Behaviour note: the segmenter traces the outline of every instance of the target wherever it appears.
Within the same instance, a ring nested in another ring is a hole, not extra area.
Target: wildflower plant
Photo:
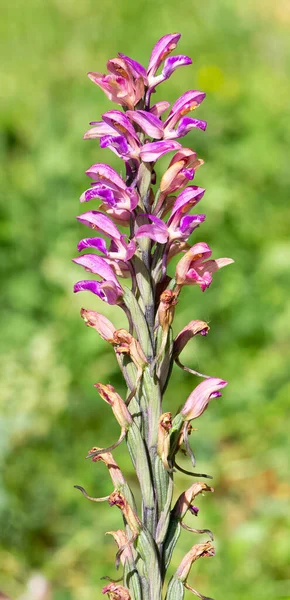
[[[104,91],[108,98],[119,105],[123,110],[110,110],[85,133],[84,139],[100,138],[100,148],[110,148],[124,163],[124,176],[119,175],[112,167],[102,163],[93,164],[86,173],[93,180],[90,187],[80,197],[81,203],[101,201],[100,205],[76,217],[81,223],[94,230],[93,237],[82,238],[77,249],[86,252],[72,260],[99,278],[79,280],[74,287],[74,292],[89,291],[103,301],[124,311],[128,321],[128,329],[119,329],[101,313],[83,308],[80,313],[86,325],[95,329],[106,342],[111,344],[128,389],[127,396],[123,399],[111,385],[98,382],[95,386],[101,398],[109,404],[120,427],[120,438],[107,448],[93,447],[87,455],[93,461],[106,463],[112,482],[112,493],[104,498],[92,498],[82,487],[76,486],[87,499],[96,502],[107,501],[122,512],[123,529],[108,532],[117,544],[116,567],[122,566],[122,580],[110,580],[101,591],[113,600],[160,600],[166,594],[166,600],[182,600],[185,588],[201,598],[205,598],[187,582],[193,564],[198,558],[213,556],[212,533],[208,530],[190,528],[182,521],[188,511],[197,517],[196,496],[214,490],[205,482],[210,476],[181,468],[178,463],[178,452],[184,452],[195,468],[195,458],[189,442],[193,421],[202,415],[211,400],[219,396],[227,381],[201,374],[182,365],[179,356],[190,339],[197,335],[206,336],[210,327],[205,321],[193,320],[174,338],[172,328],[177,302],[184,286],[198,286],[203,292],[210,286],[214,272],[233,262],[230,258],[211,259],[212,251],[205,242],[189,242],[190,237],[205,219],[205,214],[191,214],[191,210],[202,200],[205,190],[192,184],[196,170],[204,163],[194,151],[177,141],[193,129],[206,130],[206,122],[187,115],[199,107],[206,93],[194,90],[187,91],[171,106],[166,100],[152,103],[151,99],[157,87],[171,76],[177,68],[191,64],[191,59],[185,55],[170,56],[179,41],[180,33],[163,36],[153,48],[147,71],[141,64],[123,54],[107,62],[108,74],[89,73],[90,79]],[[174,362],[180,367],[202,378],[175,416],[163,409],[162,400],[169,381]],[[125,439],[141,490],[141,506],[137,506],[131,489],[111,453]],[[182,527],[196,534],[205,535],[204,541],[193,545],[167,584],[166,573]],[[178,470],[196,479],[173,505],[174,475]],[[155,167],[157,160],[168,153],[172,155],[168,167],[158,182]],[[174,277],[168,274],[168,265],[175,255],[180,255]]]

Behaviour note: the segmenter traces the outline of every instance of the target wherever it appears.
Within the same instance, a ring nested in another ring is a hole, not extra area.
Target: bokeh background
[[[198,424],[195,442],[199,470],[206,470],[214,476],[215,494],[199,499],[200,515],[190,526],[208,527],[216,533],[217,558],[196,563],[189,581],[205,595],[233,600],[280,600],[290,598],[289,487],[289,407],[290,251],[289,233],[290,57],[290,3],[286,0],[253,0],[159,1],[31,0],[19,0],[3,4],[0,33],[2,63],[1,108],[1,209],[2,275],[1,342],[0,529],[0,588],[13,599],[34,600],[26,585],[36,572],[47,579],[52,600],[90,600],[101,596],[101,575],[117,576],[113,566],[116,547],[106,532],[121,526],[119,511],[86,502],[72,485],[79,484],[98,497],[111,492],[111,485],[104,466],[83,460],[91,445],[105,445],[115,440],[118,430],[108,406],[101,401],[92,385],[97,381],[112,383],[123,394],[124,388],[112,351],[79,317],[80,306],[103,311],[117,326],[124,324],[120,312],[88,294],[72,295],[72,284],[83,276],[72,262],[78,240],[86,233],[74,218],[81,211],[77,198],[87,186],[84,170],[94,162],[106,161],[119,170],[122,165],[108,149],[100,153],[98,141],[81,141],[89,122],[112,107],[102,92],[85,77],[88,70],[105,71],[105,62],[120,50],[146,65],[153,45],[165,33],[179,31],[183,34],[177,51],[193,56],[193,66],[178,70],[158,91],[155,98],[173,100],[189,88],[206,90],[207,99],[197,112],[209,122],[207,133],[197,131],[187,136],[187,142],[206,162],[194,181],[208,190],[199,208],[209,216],[194,238],[212,245],[215,257],[232,256],[237,263],[217,274],[211,287],[203,295],[198,288],[187,289],[179,302],[174,328],[177,333],[191,318],[210,321],[210,335],[189,343],[182,358],[187,365],[230,381],[221,399],[213,403]],[[175,368],[164,409],[174,411],[196,385],[197,379]],[[174,567],[197,538],[184,531],[174,555]],[[135,489],[136,485],[124,445],[114,453]],[[178,474],[176,495],[192,482]]]

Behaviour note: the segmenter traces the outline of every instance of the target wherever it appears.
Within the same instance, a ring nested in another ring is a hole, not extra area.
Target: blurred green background
[[[0,588],[14,599],[23,598],[28,581],[35,572],[43,574],[50,584],[52,600],[90,600],[101,596],[101,575],[117,576],[113,566],[116,548],[111,538],[103,533],[121,526],[119,511],[86,502],[72,485],[79,484],[98,497],[111,492],[111,484],[104,466],[83,460],[91,445],[107,445],[115,440],[118,430],[109,408],[98,396],[92,385],[97,381],[113,383],[121,394],[125,391],[112,351],[79,317],[80,306],[103,311],[117,326],[123,323],[120,312],[88,294],[72,295],[72,284],[84,275],[72,262],[78,240],[88,234],[74,219],[81,211],[77,198],[88,185],[84,172],[93,162],[106,161],[119,170],[122,163],[108,150],[100,152],[98,141],[81,141],[89,122],[112,107],[102,92],[85,77],[88,70],[105,71],[106,61],[120,51],[146,64],[155,41],[166,33],[179,31],[183,34],[177,50],[193,57],[193,66],[178,71],[157,90],[156,99],[173,101],[190,87],[207,91],[207,99],[197,113],[209,123],[206,134],[196,130],[185,140],[206,162],[194,181],[208,190],[197,212],[207,212],[207,219],[194,238],[212,245],[215,257],[232,256],[237,263],[215,275],[213,284],[203,295],[198,288],[186,289],[178,305],[174,331],[178,332],[191,318],[210,321],[210,335],[189,343],[182,357],[186,365],[229,380],[229,387],[201,418],[194,438],[199,470],[206,470],[214,476],[215,494],[199,499],[200,515],[190,526],[208,527],[216,533],[217,558],[197,562],[188,581],[205,595],[233,600],[266,600],[290,598],[289,495],[289,411],[290,247],[289,237],[290,51],[290,3],[282,0],[208,0],[204,2],[111,1],[75,0],[17,0],[2,7],[0,38],[2,61],[1,122],[2,215],[1,224],[2,259],[0,460],[1,464],[0,518]],[[174,411],[197,383],[196,378],[175,368],[164,406]],[[173,559],[175,567],[198,537],[184,531]],[[124,445],[114,453],[135,489],[133,472]],[[176,495],[192,482],[178,474]]]

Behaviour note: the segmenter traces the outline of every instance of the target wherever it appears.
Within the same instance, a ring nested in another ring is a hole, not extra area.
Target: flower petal
[[[188,238],[194,230],[195,229],[206,219],[206,215],[204,214],[201,214],[197,215],[187,215],[181,218],[180,223],[180,230],[182,234],[183,234],[182,239]]]
[[[168,34],[162,37],[155,45],[152,51],[147,71],[148,75],[154,76],[157,70],[160,65],[169,54],[175,49],[180,38],[182,34],[176,33],[178,34]]]
[[[129,147],[126,138],[123,136],[115,136],[107,135],[100,138],[100,148],[110,148],[117,156],[126,160],[130,159],[129,151]]]
[[[118,54],[129,66],[131,71],[135,78],[136,77],[143,77],[145,84],[147,80],[147,73],[145,68],[138,62],[134,60],[122,53],[118,53]]]
[[[138,124],[141,128],[147,135],[156,139],[161,139],[163,136],[163,125],[162,121],[151,113],[147,111],[141,110],[137,110],[135,111],[127,111],[126,115],[133,121]]]
[[[195,119],[188,117],[184,117],[180,119],[176,132],[176,137],[182,137],[187,134],[190,130],[194,128],[198,128],[204,131],[206,131],[205,130],[207,126],[207,122],[203,120]]]
[[[143,145],[140,151],[140,155],[141,159],[145,162],[154,162],[163,155],[167,153],[181,148],[181,144],[178,143],[178,142],[166,140],[164,141],[154,142]]]
[[[105,234],[113,239],[121,239],[122,235],[119,231],[115,224],[113,223],[109,217],[98,211],[89,211],[77,217],[77,220],[82,223]]]
[[[107,184],[111,182],[116,186],[123,189],[127,189],[125,183],[118,173],[110,166],[103,163],[95,163],[86,171],[86,175],[93,179],[97,182],[101,182],[101,184],[104,180]]]
[[[115,134],[115,130],[110,126],[102,121],[98,122],[95,122],[93,127],[86,132],[83,137],[83,139],[94,139],[99,138],[105,135],[113,135]]]
[[[103,300],[109,304],[113,305],[117,304],[120,300],[122,296],[120,291],[120,287],[117,287],[114,282],[110,281],[106,282],[102,282],[91,280],[84,280],[77,282],[74,286],[74,293],[82,291],[90,291],[95,294]]]
[[[187,212],[199,202],[202,198],[206,190],[197,186],[189,186],[180,193],[177,197],[172,210],[168,223],[169,224],[171,223],[175,215],[181,216]]]
[[[160,243],[165,243],[168,239],[168,230],[166,224],[160,219],[152,215],[147,215],[150,220],[153,221],[153,224],[149,224],[141,225],[138,229],[135,235],[136,238],[144,237],[148,237],[153,240]]]
[[[139,144],[139,140],[134,128],[131,123],[129,119],[127,118],[125,114],[120,111],[116,110],[112,110],[107,112],[102,115],[103,120],[112,128],[117,131],[121,135],[127,137],[128,135],[133,137]]]
[[[192,64],[192,60],[190,57],[183,55],[178,55],[176,56],[170,57],[165,60],[164,66],[162,71],[162,75],[164,79],[168,79],[171,75],[178,67],[185,66]]]
[[[86,238],[81,240],[78,245],[78,250],[81,251],[88,248],[95,248],[100,251],[104,254],[107,255],[108,251],[106,247],[106,243],[104,239],[95,237],[93,238]]]
[[[170,107],[170,103],[166,101],[162,101],[155,103],[150,109],[150,113],[151,113],[158,117],[166,111]]]
[[[117,279],[113,270],[102,257],[94,254],[85,254],[85,255],[72,259],[73,262],[82,266],[88,271],[98,275],[105,280],[114,282],[119,287],[119,283]]]
[[[182,116],[188,112],[196,108],[203,101],[206,96],[206,93],[196,90],[189,90],[180,97],[177,100],[173,105],[169,115],[168,121],[173,114],[178,113]]]

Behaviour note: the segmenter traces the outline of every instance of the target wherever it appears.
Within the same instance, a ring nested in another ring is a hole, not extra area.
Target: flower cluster
[[[197,334],[204,336],[209,332],[208,323],[193,320],[173,339],[172,328],[176,304],[184,285],[198,285],[203,292],[211,285],[213,272],[233,262],[230,258],[211,259],[212,251],[205,242],[190,243],[191,234],[205,221],[205,214],[192,214],[192,210],[203,198],[205,189],[192,184],[197,170],[204,163],[194,151],[177,141],[193,129],[206,130],[206,122],[189,116],[204,100],[206,93],[195,90],[186,91],[172,106],[166,101],[150,102],[157,86],[171,76],[177,68],[191,64],[191,59],[183,55],[172,56],[181,34],[163,36],[153,48],[147,69],[123,53],[107,62],[108,74],[89,72],[89,78],[104,91],[107,97],[122,108],[105,112],[100,121],[92,121],[84,139],[99,139],[101,148],[110,148],[124,163],[123,177],[105,163],[96,163],[86,171],[92,185],[80,196],[81,203],[93,201],[93,208],[76,217],[81,223],[94,230],[93,236],[82,239],[78,245],[79,252],[86,251],[72,260],[96,277],[79,281],[74,285],[74,292],[90,291],[102,300],[123,310],[128,320],[128,330],[116,328],[106,317],[96,311],[82,309],[81,314],[87,326],[94,328],[113,348],[128,388],[126,400],[122,399],[111,385],[95,384],[99,394],[111,407],[121,429],[119,440],[107,448],[93,448],[88,455],[93,461],[102,460],[107,465],[115,489],[109,497],[100,499],[88,496],[84,489],[77,486],[87,498],[94,501],[107,500],[122,511],[126,529],[111,532],[118,546],[117,563],[123,564],[123,586],[113,580],[102,589],[112,600],[160,600],[168,566],[182,527],[198,533],[207,533],[211,540],[193,546],[168,584],[166,600],[182,600],[185,588],[204,598],[186,582],[192,564],[199,557],[213,555],[212,532],[188,528],[182,520],[188,510],[197,517],[198,509],[192,502],[198,493],[212,489],[200,481],[183,493],[172,509],[173,475],[176,469],[201,478],[210,476],[183,470],[177,463],[176,456],[181,449],[196,464],[188,437],[192,430],[191,422],[202,414],[212,399],[219,396],[227,381],[198,373],[182,365],[178,357],[188,341]],[[162,399],[168,383],[174,361],[181,367],[203,378],[187,399],[179,413],[174,416],[162,412]],[[142,500],[139,510],[130,488],[110,452],[125,439],[140,485]],[[157,160],[168,153],[172,155],[167,168],[158,182],[155,169]],[[168,266],[172,258],[180,254],[174,275],[169,275]]]

